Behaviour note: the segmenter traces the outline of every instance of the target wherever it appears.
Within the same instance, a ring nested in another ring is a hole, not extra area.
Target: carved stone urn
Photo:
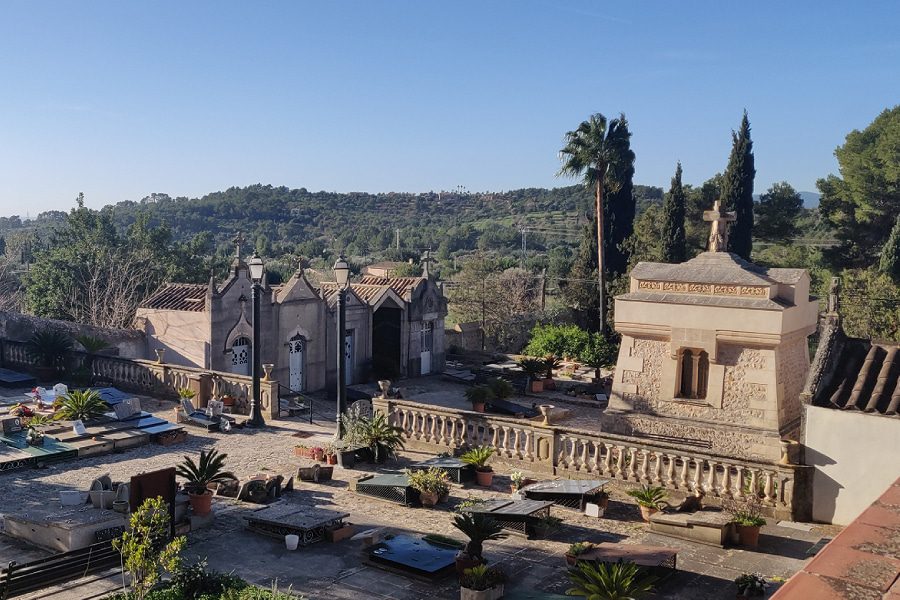
[[[155,355],[156,353],[157,361],[156,359],[157,364],[163,364],[164,360],[165,348],[156,348],[155,351]]]
[[[271,372],[274,368],[274,364],[270,363],[264,363],[261,365],[264,371],[264,375],[261,381],[266,381],[266,382],[270,381]]]
[[[555,405],[543,404],[538,406],[539,410],[540,410],[543,417],[542,425],[547,426],[551,425],[550,421],[550,417]]]
[[[388,398],[390,390],[391,384],[391,380],[378,380],[379,389],[381,390],[381,398]]]

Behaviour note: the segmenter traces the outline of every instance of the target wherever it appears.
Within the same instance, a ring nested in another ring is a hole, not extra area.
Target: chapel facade
[[[445,357],[443,334],[447,303],[439,286],[427,277],[365,277],[358,283],[352,283],[346,294],[344,339],[341,345],[345,354],[347,385],[377,379],[423,375],[443,371]],[[147,335],[147,357],[153,357],[157,349],[165,349],[164,360],[168,363],[249,375],[252,355],[252,282],[247,264],[238,255],[232,263],[228,278],[219,285],[213,278],[208,284],[167,284],[137,309],[135,326]],[[291,391],[314,392],[335,384],[337,375],[337,285],[326,282],[315,284],[308,280],[301,267],[282,285],[269,285],[264,275],[260,290],[261,362],[273,364],[272,377]]]
[[[781,439],[799,440],[802,408],[800,396],[810,364],[807,337],[816,330],[818,303],[809,294],[810,279],[806,269],[762,268],[724,250],[727,246],[727,222],[734,217],[718,210],[718,205],[703,217],[713,223],[709,251],[681,264],[639,262],[631,272],[629,291],[615,298],[615,327],[622,337],[609,405],[601,421],[604,431],[700,448],[721,456],[776,461],[781,455]]]

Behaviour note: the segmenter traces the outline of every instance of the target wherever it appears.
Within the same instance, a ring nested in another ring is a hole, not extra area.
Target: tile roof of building
[[[361,300],[369,304],[373,304],[380,296],[388,286],[356,283],[351,283],[350,288]],[[329,305],[333,304],[337,291],[337,286],[336,282],[320,282],[320,292]]]
[[[616,300],[626,300],[644,302],[724,307],[729,308],[743,308],[784,311],[787,306],[775,300],[764,298],[754,298],[723,296],[710,296],[661,292],[631,292],[616,296]]]
[[[900,530],[900,480],[896,480],[886,492],[821,550],[809,563],[772,596],[772,600],[808,600],[889,599],[900,598],[900,546],[897,541]]]
[[[775,283],[794,284],[806,273],[803,269],[767,269],[746,261],[735,254],[723,252],[705,252],[686,262],[677,264],[641,262],[632,269],[631,276],[640,280],[669,281],[676,282],[770,286]]]
[[[205,310],[205,299],[209,288],[208,284],[168,283],[141,304],[140,308],[201,312]]]
[[[847,338],[838,350],[839,354],[830,359],[834,372],[828,382],[817,389],[812,399],[814,405],[846,410],[856,410],[896,417],[900,411],[900,346],[894,344],[878,343],[861,339]]]
[[[395,292],[405,300],[409,301],[413,290],[423,281],[426,280],[422,277],[389,277],[363,276],[359,283],[365,285],[389,286]]]

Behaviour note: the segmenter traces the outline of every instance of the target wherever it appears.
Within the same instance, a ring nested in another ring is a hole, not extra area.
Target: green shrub
[[[578,356],[579,361],[590,367],[596,368],[609,367],[616,363],[618,352],[618,345],[609,341],[601,334],[591,334],[586,345]]]
[[[590,341],[590,334],[576,325],[548,325],[536,325],[531,332],[531,338],[524,351],[529,355],[542,356],[550,355],[572,357],[579,357]]]
[[[501,378],[493,378],[487,381],[487,385],[493,394],[494,398],[498,400],[502,400],[511,396],[514,391],[512,384]]]
[[[102,416],[108,409],[106,403],[95,390],[72,390],[60,399],[60,407],[55,414],[55,418],[65,420],[80,420],[84,422]]]

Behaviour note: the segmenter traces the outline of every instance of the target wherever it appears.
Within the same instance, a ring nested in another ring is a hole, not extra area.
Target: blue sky
[[[800,190],[814,191],[815,180],[837,169],[832,153],[851,129],[865,127],[879,112],[900,102],[900,2],[633,2],[521,1],[198,2],[133,2],[4,0],[0,5],[0,214],[35,214],[46,209],[69,209],[80,190],[94,207],[155,192],[189,196],[258,182],[337,191],[429,191],[464,186],[472,191],[569,184],[555,176],[562,136],[593,112],[626,113],[633,132],[637,182],[667,187],[677,159],[683,162],[685,181],[699,183],[723,168],[743,109],[749,110],[756,155],[758,192],[784,179]]]

